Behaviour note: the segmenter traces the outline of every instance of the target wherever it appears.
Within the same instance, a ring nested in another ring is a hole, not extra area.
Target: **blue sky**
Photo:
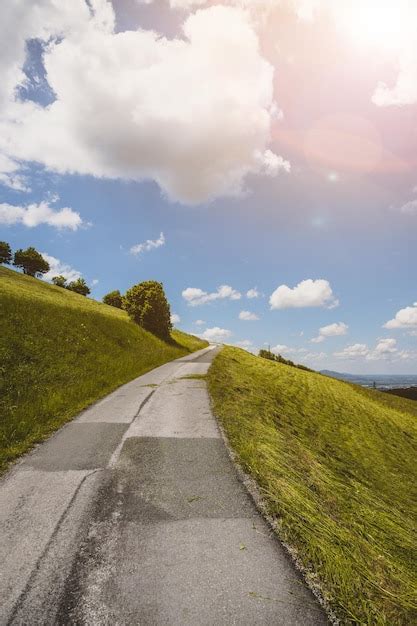
[[[0,146],[0,235],[14,249],[31,245],[59,261],[55,273],[79,271],[91,286],[96,300],[112,289],[124,290],[143,279],[162,280],[181,329],[244,346],[255,351],[266,344],[288,357],[318,369],[376,373],[417,373],[417,294],[411,268],[417,267],[417,182],[415,156],[417,97],[417,66],[400,70],[410,73],[408,94],[398,83],[398,60],[403,52],[399,41],[387,48],[371,28],[372,40],[352,44],[348,36],[338,37],[342,17],[303,12],[308,3],[270,3],[254,12],[244,11],[238,2],[199,4],[185,1],[186,11],[156,2],[144,5],[134,0],[117,3],[117,11],[106,1],[92,2],[90,11],[81,4],[58,16],[48,4],[36,19],[27,5],[26,20],[18,20],[17,11],[5,9],[10,24],[21,30],[1,68],[8,80],[0,96],[3,137]],[[173,48],[144,38],[150,27],[181,44]],[[231,45],[230,60],[215,57],[217,49]],[[133,34],[112,49],[116,34],[127,31]],[[148,65],[159,64],[157,74],[148,82]],[[134,255],[132,246],[155,241]],[[256,288],[259,297],[247,298],[247,291]]]

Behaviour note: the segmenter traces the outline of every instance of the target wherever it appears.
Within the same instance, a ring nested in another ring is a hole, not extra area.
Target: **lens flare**
[[[417,2],[405,0],[337,0],[332,5],[332,10],[339,25],[357,45],[365,45],[393,51],[403,48],[405,38],[411,30],[417,30]]]

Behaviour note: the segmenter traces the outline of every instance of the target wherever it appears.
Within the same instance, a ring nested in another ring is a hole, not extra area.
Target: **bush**
[[[36,249],[32,247],[30,247],[25,250],[20,249],[15,252],[13,264],[17,267],[21,268],[25,274],[33,277],[42,275],[49,271],[50,267],[48,263]]]
[[[172,328],[172,324],[170,318],[170,307],[165,295],[162,283],[155,281],[146,281],[134,286],[128,290],[124,299],[124,307],[133,321],[134,321],[142,327],[157,336],[165,340],[169,340]]]
[[[115,290],[111,292],[110,292],[103,297],[103,303],[107,304],[107,305],[115,307],[121,309],[123,308],[123,299],[121,294],[119,290]]]
[[[64,276],[60,275],[58,276],[56,276],[52,277],[52,283],[57,286],[64,288],[68,287],[67,286],[66,279]]]
[[[12,252],[10,246],[7,242],[1,241],[0,242],[0,264],[10,264],[12,261]]]
[[[83,278],[78,278],[78,279],[68,284],[66,288],[69,290],[84,296],[87,296],[90,292],[90,290],[88,286]]]

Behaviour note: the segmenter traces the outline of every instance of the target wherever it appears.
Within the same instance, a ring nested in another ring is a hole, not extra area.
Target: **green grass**
[[[0,471],[4,470],[8,463],[27,450],[35,443],[42,440],[84,408],[124,383],[168,361],[205,347],[208,343],[179,331],[172,331],[173,342],[167,344],[134,324],[123,311],[97,302],[66,290],[0,267],[0,300],[1,322],[0,349]]]
[[[269,512],[278,521],[279,535],[295,548],[304,566],[320,584],[324,595],[344,624],[405,625],[417,624],[417,556],[416,533],[417,503],[416,493],[417,479],[416,449],[417,429],[417,404],[413,402],[265,360],[228,346],[216,358],[209,372],[208,381],[214,408],[244,469],[256,479]]]

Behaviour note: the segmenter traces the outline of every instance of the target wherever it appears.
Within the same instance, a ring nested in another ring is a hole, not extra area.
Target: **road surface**
[[[82,414],[25,457],[0,481],[0,624],[157,625],[326,625],[325,615],[299,577],[278,541],[274,538],[237,477],[211,411],[203,376],[218,348],[211,347],[162,366],[120,388]]]

